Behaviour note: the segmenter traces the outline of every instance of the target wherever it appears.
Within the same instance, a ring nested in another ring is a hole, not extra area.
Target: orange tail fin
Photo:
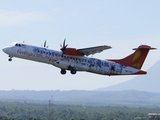
[[[153,49],[157,49],[155,48],[151,48],[150,46],[144,45],[139,46],[138,48],[132,49],[137,51],[135,51],[135,52],[128,56],[122,59],[116,60],[108,60],[111,61],[116,62],[120,64],[127,65],[125,66],[130,66],[138,69],[142,69],[141,68],[144,62],[149,51],[149,50]]]

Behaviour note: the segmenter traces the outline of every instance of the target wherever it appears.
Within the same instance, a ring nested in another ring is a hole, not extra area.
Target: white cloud
[[[34,22],[43,21],[47,16],[47,14],[46,13],[30,12],[13,11],[6,11],[0,10],[0,26],[2,27],[6,26],[10,26],[21,25]]]

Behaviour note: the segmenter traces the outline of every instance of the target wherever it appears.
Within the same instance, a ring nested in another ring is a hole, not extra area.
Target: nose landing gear
[[[13,56],[9,56],[9,57],[8,61],[12,61]]]
[[[8,61],[12,61],[11,57],[10,59],[9,57]]]

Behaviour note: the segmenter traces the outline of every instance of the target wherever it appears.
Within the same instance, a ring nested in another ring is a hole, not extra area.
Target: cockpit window
[[[21,47],[21,44],[15,44],[15,46],[20,47]]]
[[[18,46],[18,44],[15,44],[15,46]]]

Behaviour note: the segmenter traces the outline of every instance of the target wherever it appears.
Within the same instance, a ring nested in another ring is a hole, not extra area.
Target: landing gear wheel
[[[10,56],[9,57],[8,61],[12,61],[13,56],[8,55]]]
[[[66,70],[65,69],[61,69],[61,73],[62,75],[66,74]]]
[[[10,61],[12,61],[12,58],[7,59]]]
[[[75,69],[71,69],[70,73],[71,71],[71,74],[76,74],[77,71]]]

